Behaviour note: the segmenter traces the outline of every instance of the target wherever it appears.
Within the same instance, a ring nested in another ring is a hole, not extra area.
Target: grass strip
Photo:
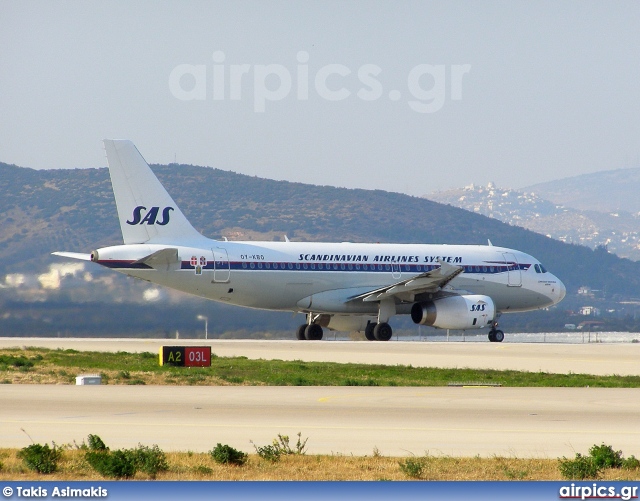
[[[82,373],[102,374],[104,384],[226,385],[317,386],[445,386],[463,381],[469,384],[478,383],[508,387],[577,387],[632,388],[640,387],[640,376],[602,376],[583,374],[558,374],[543,372],[524,372],[508,370],[451,369],[394,365],[345,364],[337,363],[270,360],[251,360],[244,357],[212,357],[212,366],[207,368],[196,367],[188,368],[159,366],[157,355],[149,353],[105,352],[81,352],[74,350],[52,350],[41,348],[15,349],[0,349],[0,383],[75,384],[75,377]]]

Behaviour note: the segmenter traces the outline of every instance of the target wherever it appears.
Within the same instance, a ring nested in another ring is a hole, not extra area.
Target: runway
[[[6,385],[1,388],[0,441],[1,447],[23,447],[31,443],[27,433],[35,442],[80,443],[89,433],[98,434],[112,448],[157,444],[165,450],[209,451],[218,443],[226,443],[246,452],[254,452],[250,440],[259,445],[269,444],[278,433],[289,435],[294,443],[298,432],[308,439],[308,453],[370,455],[376,447],[382,454],[396,456],[421,455],[425,453],[458,456],[490,455],[553,458],[587,451],[590,446],[604,442],[631,455],[640,449],[640,389],[554,388],[423,388],[283,387],[183,387]]]
[[[640,451],[640,389],[455,387],[421,388],[389,387],[213,387],[0,385],[0,447],[23,447],[31,443],[27,433],[35,442],[80,443],[89,433],[98,434],[113,448],[157,444],[165,450],[209,451],[218,441],[252,453],[251,440],[258,445],[267,445],[280,433],[293,437],[299,432],[308,440],[308,453],[371,455],[375,447],[384,455],[403,456],[426,453],[465,456],[572,457],[577,452],[586,453],[590,446],[604,442],[629,455]],[[404,342],[375,343],[359,342],[209,341],[215,353],[222,356],[240,355],[252,358],[395,364],[419,366],[468,367],[603,374],[640,374],[639,344],[591,345]],[[103,340],[3,338],[0,346],[42,346],[53,348],[104,351],[156,352],[162,344],[206,344],[201,340]]]

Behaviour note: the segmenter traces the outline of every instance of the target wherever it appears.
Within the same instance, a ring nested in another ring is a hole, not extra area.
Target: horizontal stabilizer
[[[56,251],[58,252],[53,252],[52,255],[69,258],[88,261],[91,261],[91,254],[78,253],[72,252],[68,252]]]

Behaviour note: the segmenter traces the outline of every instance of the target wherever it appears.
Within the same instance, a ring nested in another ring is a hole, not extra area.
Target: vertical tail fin
[[[121,228],[125,244],[146,243],[167,243],[185,239],[203,238],[201,234],[194,229],[152,171],[133,143],[127,140],[114,140],[104,139],[104,144]]]

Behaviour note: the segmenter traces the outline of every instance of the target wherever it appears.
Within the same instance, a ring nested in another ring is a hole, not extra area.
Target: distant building
[[[580,308],[580,314],[584,316],[600,316],[601,312],[599,308],[592,306],[584,306]]]

